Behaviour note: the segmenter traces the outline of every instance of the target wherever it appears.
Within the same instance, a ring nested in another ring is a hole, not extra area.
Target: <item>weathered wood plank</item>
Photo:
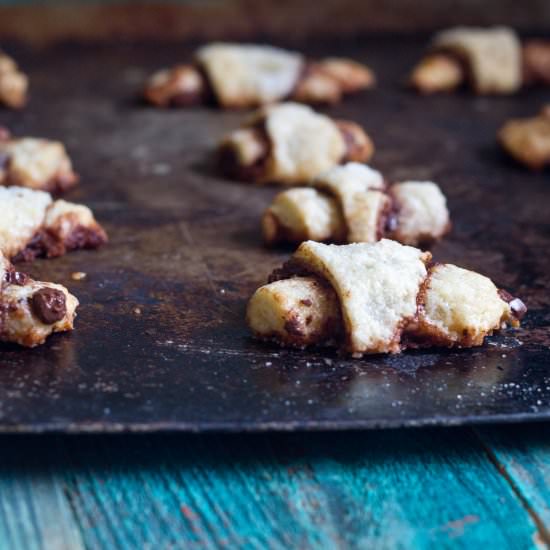
[[[51,440],[37,439],[7,438],[2,441],[2,451],[0,461],[0,548],[12,550],[79,550],[84,548],[79,529],[71,510],[70,504],[64,492],[63,479],[59,469],[52,466],[49,454],[45,448],[51,446]]]
[[[87,548],[179,547],[194,548],[238,547],[243,548],[478,548],[487,543],[503,549],[532,549],[538,536],[537,527],[508,483],[491,462],[478,439],[469,430],[398,431],[378,433],[320,434],[297,434],[273,436],[217,436],[197,437],[161,436],[148,438],[72,439],[63,441],[64,453],[73,460],[66,470],[67,489]]]
[[[514,487],[538,522],[547,546],[550,546],[550,424],[542,423],[516,426],[481,428],[475,430],[486,447],[489,455]]]

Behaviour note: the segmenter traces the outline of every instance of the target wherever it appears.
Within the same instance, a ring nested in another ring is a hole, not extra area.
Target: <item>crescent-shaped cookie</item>
[[[57,257],[71,250],[86,248],[97,248],[108,240],[103,228],[97,223],[91,210],[85,206],[61,200],[53,200],[49,193],[18,187],[0,188],[0,253],[12,261],[30,261],[37,257]]]
[[[158,71],[148,79],[143,94],[147,101],[157,106],[187,106],[213,102],[223,108],[244,108],[257,107],[276,102],[290,100],[306,103],[337,103],[343,95],[372,87],[376,81],[372,71],[360,63],[344,58],[329,58],[319,61],[309,61],[299,53],[264,45],[221,43],[212,43],[199,48],[192,63]]]
[[[306,184],[319,174],[335,166],[351,161],[364,162],[370,159],[374,150],[373,142],[360,126],[352,122],[335,120],[306,106],[295,103],[284,103],[263,108],[258,111],[239,129],[231,133],[222,140],[219,147],[219,162],[222,173],[229,178],[256,183],[274,182],[290,186]]]
[[[520,300],[500,290],[486,276],[449,264],[433,264],[429,253],[385,239],[372,244],[328,245],[310,241],[303,243],[283,267],[272,274],[270,283],[259,288],[250,299],[247,310],[248,324],[256,337],[286,346],[335,345],[354,356],[377,353],[398,353],[407,348],[435,346],[452,347],[469,347],[482,345],[486,336],[509,324],[517,327],[527,308]]]
[[[306,240],[329,241],[338,243],[373,242],[385,237],[410,245],[427,244],[437,241],[450,230],[450,220],[445,198],[438,185],[432,182],[406,181],[387,187],[381,173],[363,164],[348,163],[331,169],[315,178],[308,187],[302,187],[285,190],[278,194],[262,216],[262,229],[265,242],[270,245],[282,242],[299,243]]]

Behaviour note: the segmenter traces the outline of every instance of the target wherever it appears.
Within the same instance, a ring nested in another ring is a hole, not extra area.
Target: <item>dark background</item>
[[[432,31],[437,28],[460,24],[477,25],[508,24],[521,31],[540,32],[550,28],[550,3],[546,0],[329,0],[318,1],[306,0],[192,0],[175,2],[113,1],[85,1],[61,2],[55,1],[1,0],[0,39],[16,38],[38,44],[58,40],[144,39],[167,40],[257,37],[261,33],[277,36],[284,36],[286,40],[302,39],[310,35],[340,37],[344,34],[360,33]]]

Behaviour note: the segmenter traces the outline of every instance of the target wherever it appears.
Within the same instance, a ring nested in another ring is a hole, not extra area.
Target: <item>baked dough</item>
[[[79,303],[76,297],[69,293],[65,287],[52,283],[35,281],[25,274],[17,271],[0,252],[0,342],[9,342],[28,347],[34,347],[43,343],[51,333],[72,330],[77,307]]]
[[[498,290],[488,277],[448,264],[431,264],[431,253],[384,239],[374,244],[328,245],[309,241],[302,243],[289,262],[272,274],[270,283],[259,288],[250,299],[247,310],[247,321],[254,334],[261,339],[272,340],[282,345],[304,347],[310,345],[337,345],[355,356],[374,353],[397,353],[407,348],[433,346],[468,347],[481,345],[486,336],[508,324],[517,327],[526,310],[522,301]]]
[[[541,111],[538,116],[520,119],[513,119],[509,121],[502,127],[498,133],[498,141],[507,153],[519,162],[533,170],[539,170],[550,163],[550,106],[546,106]]]
[[[412,71],[411,84],[422,93],[429,93],[453,90],[467,80],[477,94],[511,94],[519,90],[523,83],[523,72],[522,49],[519,38],[513,29],[506,27],[479,28],[475,27],[455,27],[436,34],[431,45],[431,53]]]
[[[53,192],[62,192],[74,186],[78,180],[78,176],[73,170],[71,161],[62,143],[45,139],[31,138],[12,138],[7,130],[0,128],[0,185],[13,185]]]
[[[425,244],[438,240],[450,229],[449,213],[446,204],[446,200],[439,187],[434,182],[408,182],[398,183],[387,189],[381,174],[365,165],[356,163],[349,163],[328,170],[313,180],[310,188],[294,188],[279,193],[263,215],[262,224],[264,239],[268,245],[283,242],[301,242],[305,240],[343,242],[374,242],[386,236],[406,244]]]
[[[392,185],[388,191],[392,199],[392,214],[385,227],[385,234],[403,244],[416,245],[428,243],[436,241],[443,237],[451,228],[450,217],[446,202],[446,198],[436,183],[428,181],[407,181]]]
[[[85,248],[96,248],[107,241],[107,236],[102,227],[98,224],[89,208],[62,200],[53,201],[49,193],[18,187],[0,187],[0,252],[6,257],[14,261],[29,261],[39,256],[54,257],[59,256],[70,250]]]
[[[27,98],[28,80],[25,74],[20,71],[15,61],[8,55],[0,51],[0,103],[8,107],[15,109],[21,108],[26,104]]]
[[[374,74],[365,66],[346,58],[329,58],[319,61],[308,61],[299,53],[265,45],[223,43],[219,42],[203,46],[196,52],[194,64],[177,66],[171,69],[164,69],[155,73],[149,78],[144,91],[145,99],[158,106],[183,106],[208,102],[211,98],[224,108],[244,108],[257,107],[287,99],[308,103],[336,103],[345,94],[372,87],[375,82]]]
[[[351,122],[337,121],[315,111],[309,107],[295,103],[285,103],[260,109],[242,128],[231,133],[220,144],[220,164],[222,172],[229,177],[258,183],[275,182],[285,185],[295,185],[307,183],[320,173],[349,160],[366,161],[372,156],[374,148],[370,139],[360,127]]]
[[[196,55],[196,59],[207,75],[210,84],[219,103],[226,107],[241,107],[258,106],[278,101],[288,96],[292,91],[304,66],[303,57],[299,54],[268,46],[258,46],[252,45],[246,46],[223,43],[215,43],[200,48]]]
[[[466,77],[462,61],[447,53],[433,53],[428,55],[415,66],[410,77],[410,83],[419,93],[427,95],[435,93],[448,92],[452,91],[462,85]]]

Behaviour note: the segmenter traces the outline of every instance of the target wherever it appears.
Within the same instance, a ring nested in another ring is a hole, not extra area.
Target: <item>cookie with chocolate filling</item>
[[[432,264],[431,253],[384,239],[373,244],[328,245],[310,241],[303,243],[283,267],[273,273],[268,284],[259,288],[250,299],[247,310],[247,321],[256,338],[273,341],[283,346],[335,345],[355,357],[378,353],[398,353],[408,348],[437,346],[448,347],[470,347],[482,345],[486,336],[509,325],[517,327],[526,310],[522,301],[500,290],[486,276],[449,264]]]
[[[0,252],[11,261],[31,261],[37,257],[54,257],[62,255],[71,250],[86,248],[97,248],[108,240],[103,228],[99,225],[88,207],[62,200],[53,200],[49,193],[18,187],[0,187]]]
[[[544,107],[536,117],[511,119],[499,130],[497,138],[499,143],[506,152],[517,161],[522,164],[533,170],[541,170],[550,163],[550,105]]]
[[[159,107],[196,105],[213,101],[223,108],[245,108],[256,107],[280,101],[291,100],[306,103],[337,103],[343,95],[372,87],[376,81],[372,71],[360,63],[344,58],[328,58],[318,61],[307,61],[301,54],[269,46],[225,43],[213,43],[202,47],[196,52],[194,62],[187,65],[178,65],[172,68],[158,71],[148,79],[143,94],[146,100]]]
[[[20,71],[15,61],[8,55],[0,51],[0,105],[4,105],[13,109],[20,109],[25,105],[27,100],[28,78],[24,73]]]
[[[340,243],[363,242],[375,242],[384,236],[409,245],[428,244],[438,240],[450,230],[450,220],[445,197],[436,183],[409,181],[387,187],[381,173],[362,164],[348,163],[322,173],[310,183],[309,187],[300,187],[286,190],[278,194],[263,215],[262,228],[265,242],[270,245],[282,242],[299,243],[306,240],[329,241]]]
[[[48,282],[35,281],[27,275],[16,270],[0,251],[0,342],[7,342],[14,343],[27,347],[34,347],[44,343],[47,337],[52,333],[72,330],[77,307],[79,303],[77,298],[68,292],[66,288],[61,285]]]
[[[353,122],[334,120],[327,116],[316,112],[309,107],[295,103],[284,103],[263,108],[258,111],[238,130],[232,132],[223,139],[219,147],[219,161],[220,169],[225,176],[243,181],[258,183],[273,182],[291,186],[307,183],[320,173],[339,165],[351,161],[363,162],[370,159],[373,154],[374,148],[372,141],[362,128]]]
[[[78,175],[74,172],[71,161],[62,142],[30,137],[14,138],[6,128],[0,127],[0,185],[7,186],[18,186],[58,193],[63,192],[73,187],[78,181]]]
[[[428,94],[452,91],[466,84],[477,94],[511,94],[516,92],[523,86],[536,80],[543,81],[540,77],[541,69],[546,74],[547,69],[542,69],[548,62],[548,51],[543,51],[539,48],[535,49],[528,42],[523,46],[515,31],[507,27],[490,27],[486,28],[468,27],[455,27],[436,34],[431,43],[428,53],[414,69],[410,77],[410,83],[419,93]]]

